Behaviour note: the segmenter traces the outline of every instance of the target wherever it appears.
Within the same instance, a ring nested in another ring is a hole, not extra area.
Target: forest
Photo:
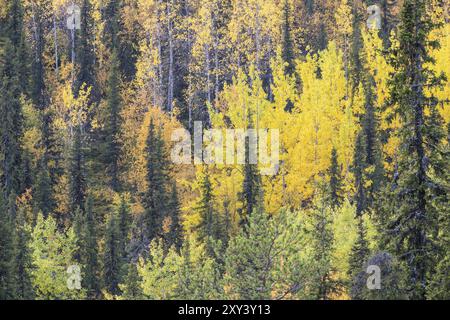
[[[450,161],[450,0],[0,0],[0,300],[61,300],[65,299],[116,300],[270,300],[450,300]],[[207,132],[225,133],[256,129],[257,136],[277,130],[266,142],[279,148],[264,147],[277,159],[270,174],[261,170],[268,165],[250,161],[251,142],[248,135],[237,150],[244,154],[243,161],[219,162],[203,160],[208,145]],[[194,133],[198,123],[205,136],[199,145],[191,141],[183,145],[194,152],[184,164],[172,161],[178,141],[174,132]]]

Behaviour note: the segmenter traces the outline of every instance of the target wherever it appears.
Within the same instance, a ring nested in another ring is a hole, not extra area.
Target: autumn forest
[[[333,300],[450,299],[450,161],[450,0],[0,0],[0,300],[39,299],[178,300],[245,299]],[[247,132],[236,147],[229,134]],[[220,136],[219,147],[210,153],[213,142],[212,136]],[[225,163],[218,154],[230,145]],[[267,153],[271,162],[252,161]],[[185,161],[175,160],[187,149]]]

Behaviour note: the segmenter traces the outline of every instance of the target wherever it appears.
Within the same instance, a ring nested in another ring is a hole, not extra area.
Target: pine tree
[[[386,200],[385,210],[387,211],[388,223],[385,229],[385,239],[387,243],[403,261],[407,262],[409,274],[410,297],[414,299],[424,299],[428,274],[434,269],[435,264],[432,244],[437,224],[436,218],[440,207],[444,207],[432,201],[433,198],[438,197],[445,201],[445,187],[436,180],[435,176],[446,176],[447,166],[441,148],[444,135],[441,125],[442,121],[437,110],[438,101],[426,93],[438,85],[442,79],[436,76],[429,66],[435,63],[429,54],[430,50],[439,46],[437,42],[428,40],[428,35],[436,26],[431,20],[427,11],[427,2],[422,0],[405,0],[402,10],[399,34],[399,46],[393,49],[393,64],[395,73],[391,83],[391,102],[396,104],[396,111],[403,122],[399,131],[400,143],[397,176],[395,189]]]
[[[329,201],[331,208],[335,208],[339,207],[342,203],[343,199],[342,182],[341,170],[338,161],[337,149],[333,147],[331,153],[331,163],[328,171],[330,176],[329,189]]]

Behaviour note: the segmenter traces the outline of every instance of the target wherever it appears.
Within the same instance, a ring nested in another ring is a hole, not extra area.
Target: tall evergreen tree
[[[14,257],[15,289],[16,299],[23,299],[28,300],[34,298],[34,290],[32,286],[31,277],[30,273],[32,265],[31,253],[29,247],[29,243],[31,239],[30,231],[25,221],[24,209],[20,207],[17,211],[15,226],[16,224],[14,250]]]
[[[336,292],[338,288],[336,281],[332,278],[333,268],[331,263],[334,244],[334,236],[332,228],[332,221],[331,210],[321,201],[315,210],[314,209],[312,236],[314,255],[314,260],[316,263],[315,274],[313,275],[314,281],[313,287],[312,289],[313,295],[316,299],[325,300],[330,298],[330,295]]]
[[[180,214],[181,216],[180,204],[177,190],[175,181],[172,185],[170,196],[168,204],[168,217],[170,222],[170,226],[166,236],[165,235],[167,248],[168,247],[174,246],[178,252],[181,248],[183,237],[183,228],[181,223]]]
[[[93,210],[93,201],[91,196],[87,196],[84,213],[81,209],[77,209],[74,221],[74,230],[77,236],[79,250],[76,257],[83,267],[82,287],[86,289],[87,298],[95,298],[99,295],[98,274],[98,262],[97,257],[98,253],[97,244],[95,223],[96,223]]]
[[[353,159],[353,168],[352,168],[355,180],[355,184],[356,192],[354,197],[356,204],[356,212],[357,216],[360,216],[366,208],[366,201],[365,182],[364,178],[365,162],[365,156],[363,141],[363,136],[362,132],[359,132],[356,138],[354,154]]]
[[[360,289],[358,282],[360,273],[365,271],[362,269],[365,265],[370,254],[370,252],[367,239],[366,230],[364,223],[363,216],[359,215],[357,218],[357,238],[352,248],[351,253],[349,257],[349,272],[351,284],[350,287],[350,294],[353,300],[359,300],[363,299],[363,295]]]
[[[83,0],[81,5],[80,20],[80,29],[77,44],[77,50],[76,54],[77,58],[77,63],[79,67],[74,86],[74,91],[76,96],[82,85],[85,84],[89,87],[91,87],[91,96],[97,97],[97,92],[95,74],[95,62],[96,60],[94,48],[94,24],[92,14],[92,5],[90,0]]]
[[[288,0],[284,0],[283,15],[284,13],[283,20],[283,55],[283,59],[287,64],[285,71],[287,75],[291,75],[294,73],[295,69],[294,57],[293,40],[291,34],[291,21],[290,23],[291,16],[290,5]]]
[[[107,98],[107,116],[104,134],[105,143],[104,146],[104,162],[109,179],[109,183],[112,189],[117,192],[120,188],[119,177],[119,168],[120,146],[119,141],[121,100],[120,93],[120,78],[119,63],[116,50],[112,55],[111,59],[108,83]]]
[[[120,233],[116,213],[112,212],[108,217],[106,224],[103,258],[103,284],[108,293],[116,295],[120,293],[119,285],[121,282],[121,275],[122,261],[120,243]]]
[[[250,142],[250,137],[247,135],[245,138],[245,163],[243,166],[243,171],[244,177],[243,184],[243,188],[241,196],[241,200],[243,208],[241,219],[241,224],[245,224],[247,222],[248,218],[258,206],[262,205],[261,199],[262,199],[261,177],[258,168],[257,164],[251,163],[251,152],[257,149],[257,146],[250,146],[250,143],[255,143],[255,141]],[[247,127],[250,128],[252,127],[252,116],[251,111],[249,108],[247,111],[247,116],[248,122]]]
[[[19,194],[22,190],[21,172],[22,166],[22,149],[20,141],[22,136],[23,128],[23,118],[21,100],[21,96],[23,92],[20,81],[20,55],[17,48],[13,46],[13,42],[8,37],[5,41],[4,52],[5,62],[0,67],[0,114],[2,115],[0,119],[0,183],[2,187],[3,196],[5,199],[12,193]]]
[[[15,291],[14,274],[14,225],[7,206],[2,196],[0,199],[0,300],[13,299]]]
[[[207,255],[213,255],[213,244],[211,241],[217,240],[219,236],[219,223],[217,214],[214,211],[214,205],[215,201],[212,188],[209,171],[205,164],[199,177],[199,186],[200,196],[196,205],[196,210],[200,217],[200,223],[198,227],[199,240],[205,243]]]
[[[86,192],[86,181],[85,172],[84,155],[84,151],[82,147],[82,135],[80,127],[75,127],[74,132],[73,143],[70,157],[69,178],[69,200],[70,198],[69,208],[72,215],[74,215],[77,209],[83,209],[84,207]]]
[[[130,221],[131,217],[130,213],[130,209],[126,200],[122,195],[120,202],[118,210],[118,218],[119,240],[119,245],[121,253],[122,259],[123,257],[124,261],[127,255],[126,247],[129,239]]]
[[[143,298],[143,294],[141,286],[141,282],[142,280],[138,272],[136,264],[130,262],[127,266],[127,273],[124,279],[124,283],[120,285],[120,287],[123,293],[122,296],[124,299],[131,300],[139,300]]]
[[[366,175],[366,179],[369,183],[366,194],[367,205],[369,208],[373,208],[374,200],[383,184],[384,180],[384,169],[382,161],[382,148],[380,140],[379,117],[374,104],[375,104],[374,85],[372,75],[371,77],[368,71],[363,78],[365,97],[365,111],[362,120],[362,128],[364,139],[364,159]]]
[[[35,185],[35,189],[33,195],[33,199],[35,203],[35,212],[41,212],[45,217],[52,212],[55,204],[54,203],[52,184],[49,169],[45,160],[41,159],[38,167],[39,169],[36,180]]]
[[[24,29],[24,15],[23,0],[13,0],[11,1],[7,1],[6,5],[4,18],[2,18],[0,25],[0,32],[5,38],[5,46],[7,47],[9,41],[9,46],[13,47],[12,52],[4,49],[4,61],[7,63],[11,63],[13,58],[15,66],[14,70],[16,73],[18,80],[20,91],[24,93],[29,93],[29,89],[28,85],[30,84],[29,77],[30,75],[28,66],[29,62],[28,52],[26,44]]]
[[[330,178],[329,187],[329,192],[328,201],[331,207],[336,208],[342,204],[343,198],[342,182],[341,169],[338,162],[338,157],[336,148],[333,147],[331,153],[331,162],[330,166],[328,170]]]
[[[226,286],[229,287],[231,296],[238,299],[270,299],[271,285],[270,269],[273,262],[270,258],[270,251],[273,244],[272,231],[268,215],[261,210],[256,209],[248,218],[248,222],[237,236],[231,240],[226,252],[225,263],[225,278]]]
[[[161,133],[161,129],[156,129],[153,120],[151,118],[146,144],[147,172],[146,177],[148,188],[144,195],[145,215],[145,221],[147,228],[149,242],[154,238],[162,234],[162,223],[167,213],[167,202],[168,194],[167,184],[169,180],[168,173],[168,161],[164,142]]]
[[[448,206],[447,192],[443,182],[448,186],[448,181],[439,181],[435,177],[448,177],[448,165],[442,152],[442,143],[445,137],[442,128],[442,120],[437,109],[438,100],[427,93],[441,82],[442,78],[437,77],[430,67],[434,62],[429,53],[431,49],[438,47],[438,42],[429,40],[429,34],[436,26],[429,16],[426,0],[405,0],[401,14],[401,24],[399,28],[399,45],[394,48],[392,64],[396,71],[391,82],[391,99],[402,122],[399,132],[401,143],[399,149],[398,170],[395,188],[386,201],[386,213],[388,223],[386,227],[385,240],[400,258],[407,263],[409,272],[410,299],[425,299],[427,277],[434,268],[436,262],[432,242],[436,235],[438,213],[440,208]],[[438,199],[447,203],[438,204],[432,199]]]

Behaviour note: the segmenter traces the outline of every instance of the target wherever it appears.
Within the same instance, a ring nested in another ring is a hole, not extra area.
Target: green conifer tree
[[[436,264],[432,243],[436,236],[438,210],[448,205],[446,186],[434,177],[448,177],[448,166],[443,155],[442,143],[445,136],[443,131],[442,120],[437,110],[438,100],[426,93],[441,82],[442,78],[436,76],[430,67],[434,62],[429,53],[431,49],[438,47],[438,42],[429,40],[428,35],[436,26],[428,14],[427,1],[419,0],[405,0],[401,14],[401,23],[399,29],[399,45],[394,48],[392,63],[395,73],[391,83],[391,102],[397,106],[395,110],[402,120],[402,126],[399,131],[400,141],[398,167],[394,189],[386,200],[385,208],[387,219],[385,238],[387,244],[403,261],[407,262],[409,273],[410,299],[425,299],[427,278],[432,272]],[[434,197],[447,202],[441,204],[433,201]]]
[[[329,187],[329,192],[328,201],[332,208],[337,208],[342,204],[343,198],[342,182],[341,169],[338,162],[338,157],[336,148],[333,147],[331,154],[331,162],[330,166],[328,170],[330,178]]]

